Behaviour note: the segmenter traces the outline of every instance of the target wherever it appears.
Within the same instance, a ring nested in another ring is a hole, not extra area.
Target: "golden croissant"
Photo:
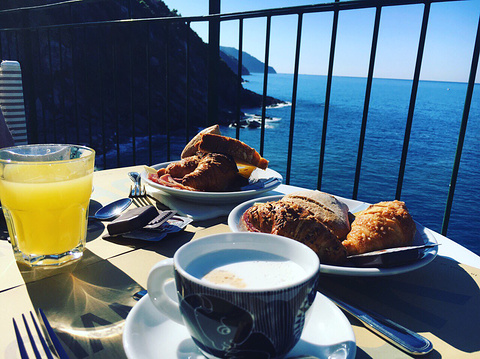
[[[349,255],[360,254],[377,250],[396,247],[407,246],[412,244],[416,230],[416,226],[404,202],[396,200],[393,201],[381,202],[371,205],[357,216],[351,226],[351,230],[348,234],[346,239],[342,243],[347,250]]]

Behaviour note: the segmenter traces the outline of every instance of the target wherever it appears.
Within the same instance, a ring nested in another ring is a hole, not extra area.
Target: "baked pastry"
[[[236,164],[231,157],[217,153],[208,153],[201,157],[195,170],[183,177],[182,184],[185,186],[194,188],[200,191],[223,191],[228,189],[236,179],[238,172]]]
[[[221,135],[220,129],[218,124],[217,124],[215,125],[214,125],[204,129],[195,135],[184,148],[181,154],[181,159],[196,155],[197,149],[197,147],[196,147],[198,143],[201,139],[202,134],[209,133]]]
[[[219,125],[214,125],[199,132],[186,146],[182,152],[180,161],[172,163],[154,173],[150,173],[148,178],[155,182],[169,187],[193,191],[201,191],[218,192],[238,189],[248,184],[248,178],[255,167],[267,168],[269,162],[260,156],[256,150],[236,139],[220,135]],[[247,164],[238,169],[237,164]]]
[[[308,246],[317,253],[322,263],[339,264],[345,261],[347,253],[341,242],[349,228],[348,215],[348,209],[346,205],[338,201],[335,197],[319,191],[303,191],[284,196],[281,200],[264,203],[258,203],[246,210],[242,216],[240,222],[241,229],[247,231],[268,233],[280,235],[294,239]]]
[[[237,163],[251,165],[264,169],[268,168],[268,160],[262,158],[256,150],[239,140],[230,137],[209,133],[205,133],[201,135],[201,139],[196,145],[197,150],[201,152],[212,153],[220,153],[232,156]]]
[[[238,176],[238,170],[235,161],[229,156],[223,154],[213,153],[204,154],[200,153],[198,155],[185,158],[180,161],[172,163],[165,168],[160,169],[157,173],[157,178],[156,182],[166,186],[189,190],[214,192],[225,191],[234,185]]]
[[[175,178],[182,178],[186,175],[194,171],[197,167],[201,159],[199,156],[191,156],[185,158],[180,161],[171,163],[164,169],[160,169],[160,174],[164,174],[168,173]]]
[[[348,207],[347,205],[341,202],[333,196],[327,193],[315,190],[307,190],[303,191],[294,192],[283,197],[281,201],[295,203],[311,212],[315,219],[323,224],[339,239],[344,239],[350,230],[350,225]]]
[[[352,223],[351,230],[346,239],[342,243],[346,249],[349,255],[360,254],[377,250],[396,247],[407,246],[412,244],[416,230],[416,226],[404,202],[396,200],[392,201],[380,202],[370,206],[359,214]]]

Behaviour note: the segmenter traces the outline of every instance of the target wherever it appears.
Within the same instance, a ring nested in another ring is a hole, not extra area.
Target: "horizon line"
[[[419,81],[430,82],[444,82],[449,83],[468,84],[468,81],[441,80],[423,79],[419,79]],[[413,78],[405,78],[383,77],[378,77],[374,76],[373,79],[392,80],[413,81]],[[367,76],[341,75],[332,75],[332,77],[358,78],[363,79],[367,79]],[[294,75],[293,73],[281,72],[274,73],[267,73],[270,75]],[[299,75],[316,76],[320,76],[327,77],[328,75],[321,74],[317,74],[299,73]],[[263,74],[263,72],[257,72],[251,71],[250,74]],[[476,85],[480,85],[480,82],[475,81],[474,84]],[[248,75],[241,75],[244,76],[250,76]]]

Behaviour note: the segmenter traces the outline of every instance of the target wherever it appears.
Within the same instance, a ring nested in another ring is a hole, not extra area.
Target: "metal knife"
[[[376,313],[355,307],[335,298],[326,295],[329,299],[339,307],[359,320],[369,329],[387,341],[410,354],[417,355],[424,355],[432,351],[433,347],[432,343],[424,337]]]

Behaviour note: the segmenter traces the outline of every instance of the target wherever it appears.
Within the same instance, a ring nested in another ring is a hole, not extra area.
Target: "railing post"
[[[480,15],[479,17],[477,31],[472,60],[466,96],[459,135],[457,145],[454,163],[448,194],[446,206],[444,214],[441,232],[442,235],[446,236],[453,203],[453,199],[459,170],[465,136],[466,134],[467,125],[474,89],[477,70],[479,62],[480,52]]]
[[[318,190],[321,190],[324,164],[326,141],[327,130],[329,111],[330,99],[332,83],[335,52],[337,34],[338,24],[339,10],[335,9],[333,13],[332,28],[330,47],[329,62],[328,68],[326,89],[324,111],[322,131],[321,141],[320,146],[320,153],[318,170],[317,187]],[[335,0],[335,4],[339,2],[339,0]]]
[[[430,3],[426,3],[425,5],[419,42],[416,61],[411,94],[404,139],[400,165],[395,199],[400,200],[404,177],[409,144],[413,119],[420,76],[420,73],[422,62],[425,45],[426,36],[430,11]]]
[[[208,55],[208,95],[207,102],[208,100],[207,124],[214,124],[218,123],[218,111],[219,107],[218,94],[218,75],[219,57],[220,23],[218,18],[209,19],[209,32]],[[220,0],[209,0],[209,14],[211,15],[220,13]]]
[[[368,73],[365,95],[363,115],[362,119],[361,130],[358,148],[357,156],[357,160],[354,184],[352,198],[353,199],[357,200],[358,192],[362,160],[368,114],[369,108],[372,84],[378,38],[380,22],[381,11],[382,7],[377,7],[376,10],[374,26],[370,56],[369,68]]]
[[[34,81],[33,57],[32,44],[33,30],[29,29],[29,21],[27,12],[25,10],[22,15],[23,25],[23,45],[24,59],[18,59],[21,65],[23,81],[25,109],[26,111],[27,135],[28,143],[37,143],[38,139],[37,118],[35,102]]]

